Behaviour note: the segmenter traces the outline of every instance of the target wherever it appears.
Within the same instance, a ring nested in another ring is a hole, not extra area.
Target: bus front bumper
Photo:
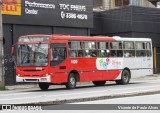
[[[16,82],[25,82],[32,83],[30,82],[35,83],[42,82],[47,83],[51,83],[51,76],[49,75],[50,76],[42,77],[33,77],[35,78],[31,77],[33,78],[29,77],[22,77],[16,76]]]

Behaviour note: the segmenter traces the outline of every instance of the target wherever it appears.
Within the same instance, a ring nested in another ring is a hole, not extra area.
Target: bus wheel
[[[39,83],[39,88],[42,90],[48,90],[49,86],[49,84],[47,83]]]
[[[119,85],[124,85],[129,83],[131,76],[129,71],[128,70],[124,70],[122,73],[121,78],[121,80],[116,80],[116,84]]]
[[[101,86],[105,85],[106,81],[93,81],[93,84],[96,86]]]
[[[69,78],[68,76],[68,81],[66,85],[66,88],[69,89],[74,89],[76,86],[76,78],[74,73],[70,73]]]

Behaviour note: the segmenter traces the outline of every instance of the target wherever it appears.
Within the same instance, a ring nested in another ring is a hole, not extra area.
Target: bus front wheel
[[[49,86],[49,84],[47,83],[39,83],[39,88],[42,90],[48,90]]]
[[[93,81],[93,84],[96,86],[101,86],[105,85],[106,81]]]
[[[74,73],[70,73],[68,79],[68,83],[67,81],[66,88],[69,89],[74,89],[76,86],[76,78]]]
[[[121,80],[116,80],[116,84],[119,85],[124,85],[129,83],[131,76],[129,71],[127,70],[123,70],[121,77]]]

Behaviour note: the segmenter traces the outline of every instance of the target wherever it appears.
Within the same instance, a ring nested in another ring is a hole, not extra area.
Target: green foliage
[[[6,90],[6,87],[4,86],[0,86],[0,90]]]

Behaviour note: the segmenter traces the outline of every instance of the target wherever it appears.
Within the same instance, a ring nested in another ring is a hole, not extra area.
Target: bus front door
[[[67,56],[66,51],[66,44],[64,43],[53,43],[55,44],[51,44],[50,49],[50,62],[51,68],[50,72],[53,73],[54,77],[53,78],[55,79],[51,80],[57,83],[62,83],[67,81],[67,76],[66,71],[67,73],[67,67],[65,61]]]

